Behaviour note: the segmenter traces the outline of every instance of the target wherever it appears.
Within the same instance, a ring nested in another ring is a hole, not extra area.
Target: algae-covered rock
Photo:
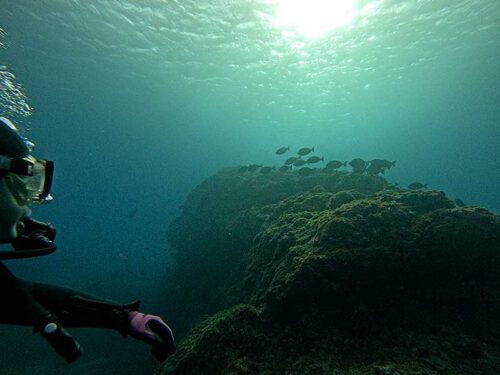
[[[265,352],[269,339],[266,334],[267,332],[257,310],[249,305],[238,305],[228,310],[221,312],[201,322],[183,341],[176,355],[166,365],[163,371],[176,373],[211,374],[230,373],[234,371],[240,374],[251,374],[258,373],[260,365],[254,361],[254,354]],[[224,348],[224,350],[213,352],[214,347]]]
[[[160,372],[170,374],[496,374],[500,368],[500,288],[500,217],[479,207],[459,207],[441,191],[411,191],[392,187],[380,177],[341,172],[300,175],[296,173],[238,174],[236,168],[222,171],[201,184],[189,197],[181,217],[171,226],[169,235],[176,252],[177,266],[172,274],[170,296],[174,327],[183,336],[179,351]]]
[[[182,215],[173,222],[167,235],[175,253],[175,271],[170,274],[168,295],[174,308],[168,314],[179,317],[174,320],[182,333],[192,325],[194,321],[207,314],[211,314],[245,300],[242,296],[243,271],[251,260],[248,256],[255,236],[264,228],[286,213],[314,212],[333,208],[358,197],[377,192],[389,186],[385,180],[377,176],[354,175],[346,172],[326,173],[319,172],[305,178],[296,173],[283,173],[275,171],[265,174],[239,174],[237,168],[227,168],[203,182],[189,195],[183,207]]]
[[[442,208],[453,208],[457,205],[446,196],[444,192],[438,191],[406,190],[401,191],[383,191],[375,195],[384,200],[395,201],[403,204],[410,210],[415,213],[425,213]]]

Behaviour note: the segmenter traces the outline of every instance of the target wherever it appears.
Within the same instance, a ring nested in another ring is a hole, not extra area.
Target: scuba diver
[[[69,363],[77,359],[81,353],[81,348],[77,341],[67,332],[66,327],[83,327],[106,328],[117,330],[124,336],[128,335],[152,345],[151,351],[158,360],[162,361],[175,352],[174,338],[171,329],[160,317],[139,312],[139,301],[123,305],[105,300],[71,289],[58,286],[33,282],[18,278],[3,264],[2,260],[26,258],[50,254],[56,250],[54,242],[56,234],[55,227],[51,224],[31,219],[29,205],[48,202],[52,199],[50,192],[54,167],[53,161],[35,159],[31,154],[34,144],[21,137],[15,125],[8,119],[0,117],[0,244],[11,244],[13,249],[0,251],[0,297],[2,301],[0,312],[0,323],[32,326],[35,332],[39,332],[59,354]]]

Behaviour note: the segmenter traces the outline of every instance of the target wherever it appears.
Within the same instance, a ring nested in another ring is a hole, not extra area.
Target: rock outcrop
[[[178,353],[159,371],[164,374],[500,374],[500,216],[478,207],[459,207],[442,192],[400,189],[381,177],[319,170],[306,178],[294,172],[280,172],[239,174],[236,168],[228,168],[209,178],[189,195],[180,217],[171,225],[169,236],[175,255],[176,263],[167,294],[171,300],[173,324],[182,337]]]

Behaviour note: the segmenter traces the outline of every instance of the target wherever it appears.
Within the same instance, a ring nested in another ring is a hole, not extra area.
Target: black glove
[[[18,222],[17,226],[18,236],[12,243],[13,247],[17,250],[21,250],[42,249],[54,247],[54,241],[56,234],[56,229],[52,224],[34,220],[28,217],[24,217]]]

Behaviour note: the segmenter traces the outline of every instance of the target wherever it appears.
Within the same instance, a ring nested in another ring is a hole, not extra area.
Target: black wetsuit
[[[37,330],[49,322],[56,320],[64,327],[84,327],[107,328],[115,329],[125,335],[128,328],[128,322],[127,315],[129,311],[137,310],[139,306],[139,301],[126,305],[121,305],[108,301],[74,290],[54,285],[32,282],[18,278],[0,261],[0,297],[2,301],[2,307],[0,311],[0,324],[9,324],[33,326]]]
[[[35,332],[40,331],[42,335],[69,364],[80,356],[81,348],[77,341],[66,331],[64,327],[81,327],[104,328],[118,330],[124,337],[128,334],[151,345],[153,353],[158,360],[163,361],[171,354],[175,353],[175,341],[171,330],[159,317],[142,314],[144,318],[150,319],[145,323],[150,331],[146,332],[143,327],[133,329],[129,313],[139,311],[140,301],[122,305],[68,288],[48,284],[32,282],[17,278],[0,260],[0,297],[2,304],[0,311],[0,324],[8,324],[32,326]],[[0,259],[13,259],[19,257],[49,254],[55,250],[54,240],[56,233],[55,229],[51,224],[37,221],[24,216],[17,225],[17,236],[12,242],[13,250],[0,253]]]

